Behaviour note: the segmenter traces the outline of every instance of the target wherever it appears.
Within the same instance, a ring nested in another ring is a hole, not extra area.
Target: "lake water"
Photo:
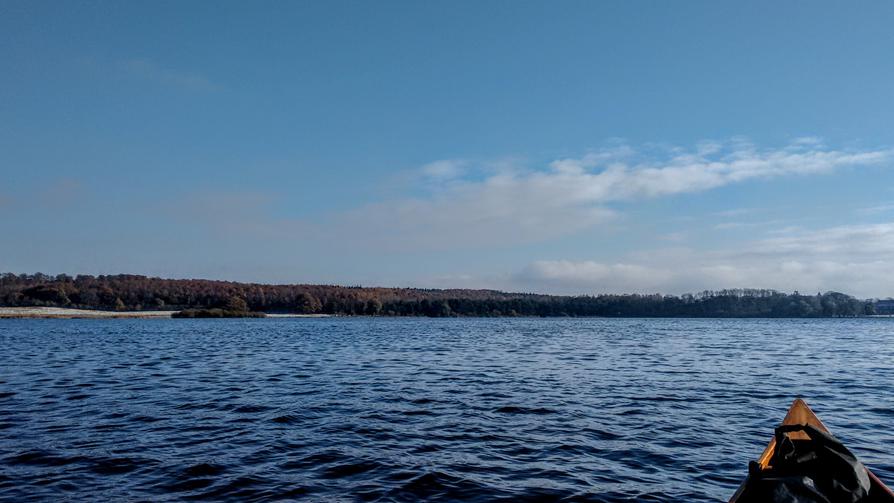
[[[894,319],[764,320],[594,319],[341,319],[181,320],[0,320],[0,498],[7,500],[270,500],[274,499],[404,501],[427,500],[726,501],[744,476],[748,461],[758,456],[793,398],[802,395],[826,423],[883,481],[894,481]]]

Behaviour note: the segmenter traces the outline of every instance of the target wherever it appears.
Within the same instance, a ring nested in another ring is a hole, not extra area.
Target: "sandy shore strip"
[[[110,311],[62,308],[52,307],[0,307],[0,318],[170,318],[175,311]]]

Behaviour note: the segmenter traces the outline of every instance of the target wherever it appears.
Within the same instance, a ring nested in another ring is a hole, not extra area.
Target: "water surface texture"
[[[726,501],[746,473],[748,461],[758,456],[795,395],[805,397],[825,423],[884,480],[894,483],[894,319],[809,320],[519,319],[353,319],[171,320],[0,320],[0,498],[7,500],[282,500],[413,501],[417,500]]]

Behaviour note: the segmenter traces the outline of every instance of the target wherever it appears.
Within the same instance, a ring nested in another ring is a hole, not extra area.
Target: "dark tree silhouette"
[[[236,296],[230,296],[223,308],[229,311],[242,312],[246,312],[250,310],[247,303],[242,297]]]
[[[243,313],[253,311],[311,314],[413,316],[514,316],[691,317],[815,317],[858,316],[894,312],[894,300],[862,301],[838,292],[819,293],[815,295],[787,294],[771,290],[734,289],[673,296],[656,294],[557,296],[522,293],[508,293],[491,290],[442,290],[315,285],[268,285],[192,279],[178,280],[154,278],[136,275],[78,276],[34,274],[8,274],[0,274],[0,306],[48,306],[118,310],[163,309]]]

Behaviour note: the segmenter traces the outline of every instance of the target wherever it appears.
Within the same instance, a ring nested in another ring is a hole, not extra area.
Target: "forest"
[[[806,295],[763,289],[732,289],[681,295],[643,294],[605,294],[570,296],[504,292],[491,290],[391,288],[325,285],[276,285],[193,279],[166,279],[134,275],[57,275],[0,273],[0,307],[42,306],[124,311],[129,310],[232,310],[234,305],[251,312],[346,315],[447,317],[454,316],[490,317],[496,316],[579,317],[595,316],[602,317],[851,317],[875,314],[875,302],[860,300],[842,293],[829,292]]]

